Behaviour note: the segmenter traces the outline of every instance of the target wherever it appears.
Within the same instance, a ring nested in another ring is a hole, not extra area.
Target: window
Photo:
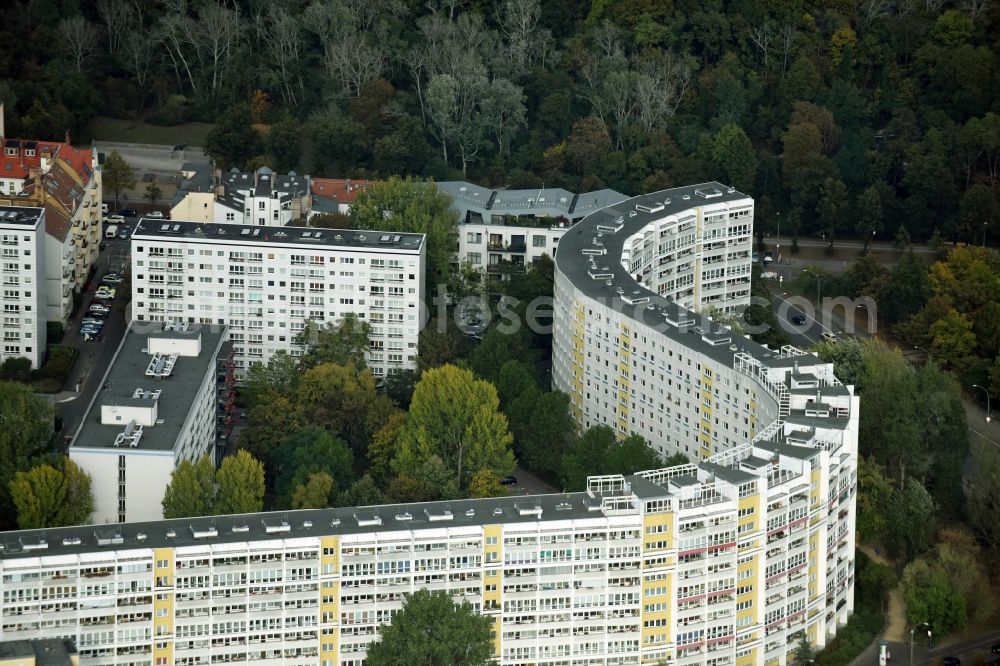
[[[532,243],[533,247],[546,247],[546,237],[543,235],[532,235]]]
[[[481,253],[475,252],[470,252],[467,254],[467,258],[470,264],[475,265],[481,265]]]

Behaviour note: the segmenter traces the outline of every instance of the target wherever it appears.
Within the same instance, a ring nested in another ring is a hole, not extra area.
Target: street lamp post
[[[984,387],[975,383],[970,386],[983,390],[986,395],[987,399],[987,409],[986,422],[990,423],[991,419],[990,400],[990,394],[988,390]]]
[[[913,628],[910,632],[910,658],[909,662],[910,666],[914,665],[913,664],[913,645],[914,635],[917,630],[923,628],[927,628],[927,635],[930,640],[932,633],[929,623],[921,623]]]

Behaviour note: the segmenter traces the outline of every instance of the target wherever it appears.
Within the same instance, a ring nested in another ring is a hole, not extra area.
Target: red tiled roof
[[[30,169],[41,165],[41,156],[51,159],[56,156],[65,160],[78,175],[85,185],[89,182],[91,175],[91,153],[86,150],[80,150],[67,143],[59,142],[23,140],[0,138],[0,178],[27,178],[30,173]],[[33,144],[34,155],[27,155],[25,144]],[[17,149],[17,156],[6,155],[8,147]]]
[[[371,185],[381,181],[369,180],[318,178],[311,178],[311,194],[336,199],[339,203],[350,204],[354,202],[359,192],[364,190]]]

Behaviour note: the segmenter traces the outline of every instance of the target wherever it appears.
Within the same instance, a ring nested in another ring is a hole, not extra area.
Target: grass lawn
[[[208,133],[214,125],[207,123],[189,123],[173,126],[161,126],[149,124],[142,121],[119,119],[102,116],[95,116],[86,127],[88,132],[94,140],[173,145],[184,143],[195,146],[203,147]]]

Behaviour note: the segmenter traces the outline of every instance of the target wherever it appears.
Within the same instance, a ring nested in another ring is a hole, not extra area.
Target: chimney
[[[71,137],[70,130],[67,128],[65,132],[65,139],[64,143],[68,145],[71,145]]]

